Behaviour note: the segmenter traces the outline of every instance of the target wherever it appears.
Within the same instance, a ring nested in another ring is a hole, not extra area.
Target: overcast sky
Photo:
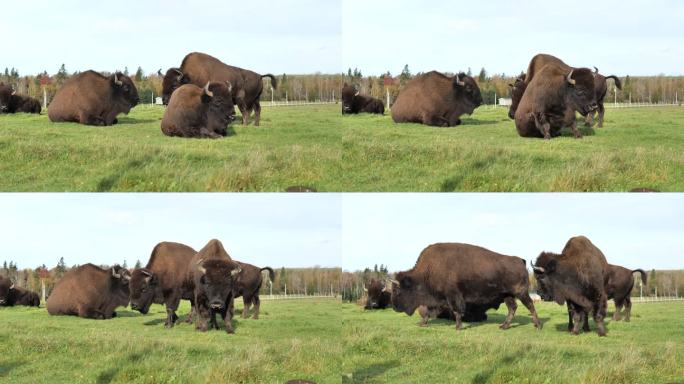
[[[444,0],[419,1],[413,0],[343,0],[343,65],[345,69],[358,67],[364,75],[375,75],[389,71],[396,76],[407,63],[412,72],[435,70],[453,72],[471,67],[475,74],[483,67],[490,73],[516,74],[526,69],[531,58],[538,53],[549,53],[559,57],[572,66],[597,66],[603,73],[619,75],[684,75],[684,33],[681,28],[684,17],[684,2],[677,0],[579,0],[568,2],[537,0],[494,0],[475,2]]]
[[[66,194],[0,194],[0,261],[16,261],[20,268],[35,268],[43,263],[53,268],[62,256],[68,265],[88,263],[103,264],[122,263],[125,259],[131,268],[138,259],[145,265],[154,246],[161,241],[174,241],[184,243],[198,250],[214,237],[220,240],[232,258],[260,266],[310,267],[314,266],[337,267],[341,265],[341,230],[340,195],[332,194],[167,194],[81,194],[71,193]]]
[[[193,51],[209,53],[230,64],[254,70],[259,73],[339,73],[341,60],[341,1],[299,0],[209,0],[205,1],[173,0],[138,1],[120,0],[115,2],[79,0],[22,0],[2,2],[2,21],[0,25],[0,36],[2,40],[1,67],[16,67],[22,74],[35,74],[45,70],[55,74],[63,62],[69,71],[90,69],[112,71],[127,66],[132,74],[140,65],[147,72],[179,65],[186,54]]]
[[[541,251],[561,252],[568,238],[578,235],[585,235],[604,253],[609,263],[621,265],[633,269],[684,269],[684,194],[512,194],[458,194],[344,194],[343,199],[343,270],[357,270],[382,264],[388,265],[391,272],[411,269],[421,251],[428,245],[439,242],[458,242],[478,245],[499,253],[521,257],[529,261],[536,258]]]

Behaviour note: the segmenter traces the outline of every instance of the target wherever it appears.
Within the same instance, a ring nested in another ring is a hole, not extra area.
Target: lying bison
[[[14,291],[15,287],[14,283],[8,279],[0,275],[0,306],[4,306],[10,300],[10,296],[12,296]]]
[[[410,81],[399,94],[391,110],[393,120],[397,123],[418,123],[432,126],[445,127],[452,127],[461,124],[460,116],[464,114],[472,114],[476,108],[482,104],[483,100],[478,86],[473,78],[462,73],[450,77],[435,71],[431,71]]]
[[[9,290],[9,294],[3,302],[0,298],[0,306],[13,306],[17,305],[24,306],[29,306],[40,307],[40,299],[39,295],[35,292],[19,287],[14,287],[13,289]]]
[[[367,301],[364,309],[386,309],[391,303],[391,292],[387,290],[384,284],[379,281],[375,279],[371,279],[368,287],[364,286],[364,290],[367,295]]]
[[[166,327],[171,328],[178,319],[176,312],[181,299],[189,300],[191,304],[191,312],[188,316],[187,321],[192,323],[192,315],[194,308],[194,293],[186,283],[190,261],[197,252],[190,247],[183,244],[171,242],[161,242],[156,245],[152,251],[150,258],[146,266],[132,271],[130,285],[130,298],[131,308],[143,314],[147,314],[152,303],[165,305],[167,313]]]
[[[560,130],[566,126],[570,126],[576,138],[582,137],[576,125],[575,112],[579,111],[583,116],[597,108],[596,100],[594,92],[594,78],[592,72],[586,68],[568,70],[564,67],[552,64],[547,64],[538,72],[526,88],[515,113],[515,123],[518,134],[522,137],[537,137],[547,139],[560,135]]]
[[[7,113],[9,108],[10,102],[14,94],[14,90],[10,86],[0,83],[0,113]]]
[[[508,315],[500,326],[503,330],[509,328],[517,307],[515,299],[521,300],[531,313],[535,327],[541,328],[533,303],[528,293],[529,283],[524,259],[502,255],[474,245],[455,243],[441,243],[428,246],[421,253],[413,269],[398,273],[392,285],[392,303],[395,310],[410,315],[421,305],[431,308],[447,307],[454,316],[457,330],[461,328],[463,319],[469,305],[478,307],[477,313],[484,309],[497,307],[500,303],[505,302],[508,308]]]
[[[354,114],[363,113],[384,114],[385,108],[384,104],[381,100],[369,96],[361,95],[359,91],[354,87],[345,83],[341,91],[342,107],[342,114]]]
[[[108,126],[118,123],[117,117],[121,112],[126,114],[140,102],[137,90],[132,80],[124,74],[117,72],[108,77],[91,70],[74,76],[65,82],[63,86],[58,90],[48,108],[49,119],[53,122],[76,122],[82,124],[100,126]]]
[[[15,113],[19,112],[40,114],[41,110],[41,106],[38,100],[27,96],[19,95],[9,86],[0,83],[0,113]]]
[[[129,282],[131,278],[129,271],[117,265],[111,268],[103,269],[92,264],[86,264],[77,268],[69,270],[55,286],[47,301],[47,309],[50,315],[73,315],[93,319],[109,319],[116,316],[115,309],[120,306],[126,307],[129,302]]]
[[[244,125],[248,124],[250,114],[254,111],[255,126],[259,126],[261,108],[259,99],[263,91],[263,77],[270,77],[272,89],[277,89],[277,80],[272,74],[260,75],[252,71],[237,67],[227,65],[216,58],[203,53],[194,52],[185,56],[180,68],[172,68],[167,71],[164,77],[162,87],[162,100],[165,105],[169,104],[173,92],[183,84],[193,84],[199,87],[203,86],[208,82],[229,82],[233,85],[232,89],[233,103],[237,105],[242,115]]]
[[[231,93],[232,87],[230,82],[220,83],[216,82],[208,83],[203,88],[190,84],[185,84],[174,91],[161,123],[161,130],[165,135],[192,138],[221,138],[228,134],[227,127],[236,118]]]
[[[189,263],[188,273],[194,290],[194,298],[197,314],[196,329],[204,332],[211,328],[220,329],[215,316],[220,315],[224,322],[224,326],[227,333],[234,333],[232,322],[234,307],[234,299],[237,288],[236,281],[239,277],[241,270],[239,265],[231,260],[220,241],[213,239],[194,256]]]
[[[604,320],[606,314],[607,298],[605,287],[608,283],[609,275],[608,265],[602,252],[587,238],[579,235],[568,240],[561,254],[542,252],[533,265],[534,274],[537,281],[538,291],[543,301],[554,301],[560,305],[567,303],[573,322],[572,334],[578,334],[585,314],[593,313],[599,336],[606,336]]]

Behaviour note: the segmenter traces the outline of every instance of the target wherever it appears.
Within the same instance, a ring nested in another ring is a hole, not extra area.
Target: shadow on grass
[[[462,124],[460,125],[494,125],[499,123],[498,121],[494,120],[481,120],[470,118],[464,118],[466,119],[462,119]]]
[[[155,319],[148,321],[144,322],[143,325],[148,326],[153,326],[161,324],[164,324],[166,320],[166,318],[161,318],[159,319]]]
[[[131,311],[127,310],[122,310],[124,311],[116,311],[116,317],[134,317],[139,316],[138,312]]]
[[[139,158],[130,160],[124,165],[110,174],[100,179],[96,186],[96,190],[99,192],[106,192],[111,190],[116,184],[123,175],[125,173],[130,170],[141,168],[145,166],[149,163],[153,161],[153,157],[150,155],[145,155]]]
[[[150,350],[148,347],[143,350],[129,354],[124,360],[120,361],[118,366],[104,370],[97,375],[96,382],[98,384],[104,384],[111,383],[119,371],[125,370],[127,365],[133,365],[138,363],[145,358],[149,354]]]
[[[145,124],[159,121],[159,119],[136,119],[128,117],[120,117],[122,118],[118,118],[118,122],[117,125],[130,125]]]
[[[480,322],[463,322],[463,329],[478,327],[487,324],[495,324],[500,325],[505,319],[507,315],[496,313],[487,313],[487,320]],[[533,324],[531,316],[529,314],[521,315],[517,312],[512,321],[510,328],[514,328],[520,326],[530,325]],[[432,319],[428,322],[429,326],[433,325],[455,327],[455,320],[442,319],[438,318],[439,319]],[[546,317],[538,317],[542,325],[551,318]]]
[[[382,375],[387,371],[393,368],[400,366],[399,360],[393,360],[381,363],[370,365],[364,368],[359,369],[352,373],[351,376],[342,376],[342,383],[347,384],[373,381],[373,378]]]
[[[497,370],[516,362],[525,354],[521,353],[519,354],[510,354],[505,356],[495,363],[491,364],[490,363],[490,367],[476,374],[472,379],[471,383],[476,384],[483,384],[488,382]]]
[[[18,367],[26,364],[26,362],[24,361],[14,361],[10,362],[0,362],[0,377],[4,377],[8,375],[10,371]]]

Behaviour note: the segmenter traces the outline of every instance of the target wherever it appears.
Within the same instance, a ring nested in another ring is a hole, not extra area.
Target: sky
[[[26,194],[0,194],[0,261],[16,261],[20,268],[34,268],[43,264],[51,268],[63,257],[67,265],[90,263],[109,265],[126,261],[131,268],[138,259],[145,265],[154,246],[160,241],[173,241],[183,243],[199,251],[212,237],[219,239],[233,259],[260,266],[283,267],[339,267],[341,263],[341,235],[340,196],[332,194],[206,194],[202,193],[184,194],[163,193],[127,194]]]
[[[559,194],[467,194],[344,194],[343,199],[343,233],[342,268],[349,271],[360,270],[382,264],[387,265],[391,272],[411,269],[422,250],[430,244],[441,242],[457,242],[478,245],[498,253],[522,257],[529,263],[543,251],[560,253],[569,238],[579,235],[587,236],[605,255],[609,263],[621,265],[631,269],[684,269],[684,194]]]
[[[253,70],[259,73],[287,74],[314,73],[339,73],[341,60],[341,2],[313,0],[209,0],[205,1],[173,0],[99,2],[83,0],[22,0],[2,2],[0,67],[18,68],[20,74],[35,74],[45,70],[55,74],[63,62],[69,72],[93,69],[99,71],[123,70],[126,65],[133,74],[139,65],[147,73],[180,65],[184,55],[194,51],[209,53],[229,64]]]
[[[438,1],[394,0],[343,0],[343,68],[359,68],[363,75],[377,75],[388,71],[397,76],[406,63],[413,73],[433,70],[455,72],[470,67],[475,74],[483,67],[490,73],[516,74],[527,69],[530,59],[537,53],[553,54],[572,66],[581,67],[597,66],[602,73],[618,75],[684,75],[684,35],[681,22],[684,18],[684,2],[677,0],[605,0],[597,1],[579,0],[568,2],[541,0],[494,0],[474,2],[447,0]]]

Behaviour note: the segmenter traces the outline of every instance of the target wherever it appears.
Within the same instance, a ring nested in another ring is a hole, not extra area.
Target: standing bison
[[[435,71],[431,71],[410,81],[400,93],[391,109],[392,119],[397,123],[418,123],[432,126],[445,127],[452,127],[461,124],[460,116],[464,114],[472,114],[477,107],[483,102],[479,88],[473,78],[462,73],[450,77]]]
[[[598,126],[599,128],[603,127],[603,124],[605,112],[605,108],[604,103],[608,88],[607,79],[613,79],[616,87],[620,90],[623,88],[620,80],[616,75],[604,76],[599,73],[598,68],[594,67],[595,71],[594,73],[595,79],[595,92],[598,106],[597,110],[589,113],[586,117],[585,125],[592,126],[595,113],[598,112]]]
[[[186,284],[189,262],[197,252],[190,247],[183,244],[171,242],[161,242],[156,245],[152,251],[150,258],[145,268],[136,269],[131,273],[130,290],[130,298],[131,308],[143,314],[147,314],[152,303],[162,304],[166,305],[167,317],[165,325],[169,328],[173,327],[178,318],[176,312],[181,299],[189,300],[191,304],[191,312],[188,316],[188,322],[192,322],[192,313],[194,309],[194,292]]]
[[[268,271],[270,280],[273,281],[275,277],[275,274],[272,268],[268,267],[259,268],[259,267],[243,262],[235,261],[241,269],[241,273],[238,276],[235,282],[236,291],[235,296],[236,298],[242,296],[244,305],[242,315],[243,319],[249,317],[250,306],[254,307],[253,319],[259,319],[260,305],[259,291],[261,288],[263,281],[262,273],[264,270]]]
[[[413,269],[398,273],[392,285],[392,304],[396,311],[412,315],[417,308],[422,305],[429,309],[439,309],[445,306],[453,314],[457,330],[462,328],[462,321],[469,305],[478,307],[477,313],[484,309],[497,307],[500,303],[505,302],[508,308],[508,315],[499,328],[505,329],[509,328],[517,307],[515,299],[521,300],[531,313],[535,327],[541,328],[533,303],[528,293],[529,286],[528,275],[523,258],[502,255],[474,245],[455,243],[440,243],[428,246],[421,253]]]
[[[208,83],[203,88],[190,84],[183,85],[173,92],[168,107],[165,112],[161,124],[161,130],[165,135],[192,138],[221,138],[228,134],[227,127],[235,119],[235,115],[231,92],[232,87],[230,82],[220,83]]]
[[[560,305],[566,302],[574,320],[572,333],[578,335],[585,314],[593,313],[599,336],[606,336],[604,320],[606,314],[607,300],[606,287],[609,277],[609,269],[605,256],[589,239],[583,236],[578,236],[568,240],[561,254],[542,252],[533,265],[534,274],[537,281],[539,294],[544,301],[554,301]]]
[[[120,306],[127,306],[129,302],[129,283],[131,276],[129,271],[117,265],[111,268],[103,269],[92,264],[86,264],[68,271],[56,285],[47,300],[47,308],[50,315],[73,315],[93,319],[109,319],[116,316],[115,309]]]
[[[49,119],[53,122],[76,122],[81,124],[99,126],[108,126],[118,123],[117,117],[121,112],[126,114],[140,102],[137,90],[132,80],[124,74],[117,72],[108,77],[91,70],[73,76],[68,80],[64,84],[57,92],[49,106],[48,111]]]
[[[384,114],[385,108],[384,103],[379,99],[367,96],[361,95],[359,91],[354,87],[344,83],[341,93],[342,105],[342,114],[354,114],[363,113]]]
[[[391,303],[391,292],[386,289],[385,285],[376,279],[372,279],[367,287],[364,286],[364,290],[367,294],[367,301],[364,309],[386,309]]]
[[[265,76],[270,78],[273,89],[277,88],[277,79],[271,74],[261,75],[249,70],[227,65],[216,58],[203,53],[194,52],[185,56],[180,68],[170,68],[164,76],[162,86],[162,100],[165,105],[169,104],[174,91],[184,84],[193,84],[199,87],[203,86],[208,82],[218,82],[222,83],[227,81],[232,84],[232,91],[233,103],[237,105],[242,115],[244,125],[248,124],[250,114],[254,111],[254,125],[259,127],[261,107],[259,99],[263,91],[263,84],[262,80]]]

